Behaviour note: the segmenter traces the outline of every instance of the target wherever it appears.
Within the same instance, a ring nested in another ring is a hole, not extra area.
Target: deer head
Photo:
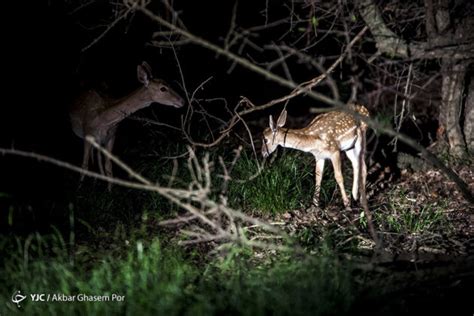
[[[184,101],[165,81],[157,79],[153,79],[152,74],[151,67],[145,62],[141,63],[143,64],[137,66],[137,77],[139,81],[143,84],[147,91],[149,96],[149,99],[155,102],[162,104],[179,108],[184,105]]]
[[[287,116],[287,111],[283,110],[279,116],[276,125],[271,114],[269,117],[269,128],[265,129],[263,133],[262,155],[264,158],[269,156],[277,148],[279,144],[278,139],[278,134],[281,128],[285,125]]]

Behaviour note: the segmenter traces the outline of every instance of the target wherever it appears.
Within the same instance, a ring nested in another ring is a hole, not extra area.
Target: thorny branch
[[[34,153],[13,149],[0,148],[0,154],[26,157],[42,161],[101,180],[129,188],[158,193],[188,213],[171,220],[162,221],[161,225],[180,225],[197,221],[202,225],[193,225],[180,231],[192,239],[185,239],[181,244],[189,244],[214,241],[221,244],[236,243],[247,246],[264,249],[289,250],[288,246],[282,243],[276,244],[248,237],[254,230],[266,231],[266,240],[271,236],[275,239],[287,239],[286,235],[276,227],[261,220],[248,216],[243,213],[228,206],[224,195],[220,195],[219,201],[214,201],[210,196],[212,189],[211,173],[213,169],[213,163],[209,161],[209,157],[207,153],[200,162],[192,149],[188,148],[188,170],[193,179],[187,188],[177,188],[160,186],[142,176],[118,158],[99,145],[90,135],[86,140],[128,174],[134,181],[120,179],[102,175],[50,157]],[[229,170],[225,167],[224,183],[230,180],[229,173],[233,166]],[[236,162],[240,152],[236,152],[236,157],[232,164]]]
[[[304,82],[299,85],[292,83],[294,88],[290,94],[281,97],[270,101],[262,105],[256,106],[250,100],[245,97],[242,97],[235,110],[235,115],[230,119],[226,129],[222,131],[220,136],[214,141],[210,143],[200,143],[192,141],[188,136],[188,138],[192,143],[194,145],[202,147],[212,147],[216,145],[226,137],[228,136],[229,132],[241,119],[241,117],[257,111],[265,110],[277,104],[285,102],[297,96],[304,94],[312,94],[311,90],[325,79],[326,79],[331,72],[343,61],[347,53],[357,41],[359,41],[367,30],[367,28],[363,28],[354,38],[349,44],[346,49],[324,73],[306,82]],[[339,107],[344,106],[342,103],[338,102],[334,105],[331,98],[329,102],[332,106]],[[237,108],[247,105],[247,109],[237,112]],[[316,109],[316,112],[323,112],[328,111],[328,109]],[[254,66],[266,72],[267,71],[257,66]],[[234,56],[231,52],[229,56]],[[235,57],[239,58],[241,57],[235,56]]]

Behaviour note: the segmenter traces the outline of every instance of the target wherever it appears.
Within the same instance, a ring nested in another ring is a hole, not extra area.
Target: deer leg
[[[325,160],[323,159],[318,159],[320,160],[316,160],[315,175],[315,191],[313,199],[313,204],[318,207],[319,205],[319,201],[321,184],[322,180],[325,162]]]
[[[366,149],[366,131],[365,129],[361,129],[360,134],[360,141],[361,139],[360,146],[360,153],[358,157],[360,162],[361,182],[361,187],[360,189],[364,192],[364,196],[365,196],[366,188],[367,168],[365,159]]]
[[[359,160],[360,150],[358,150],[357,145],[355,147],[350,150],[346,151],[347,156],[351,162],[353,169],[353,178],[352,195],[355,201],[357,201],[358,197],[359,190],[360,170],[360,164]]]
[[[339,186],[345,207],[348,208],[350,207],[350,202],[345,191],[342,172],[341,167],[341,161],[340,152],[338,151],[332,155],[331,160],[333,165],[335,178]]]
[[[367,172],[367,168],[366,163],[364,157],[362,157],[360,158],[361,164],[360,162],[361,168],[361,189],[365,191],[366,185]]]
[[[99,169],[100,174],[104,175],[105,174],[104,170],[103,161],[103,157],[101,152],[97,148],[97,162]]]
[[[84,170],[88,170],[88,166],[90,158],[91,151],[92,147],[90,143],[85,140],[84,139],[84,144],[83,159],[81,168]],[[83,173],[81,173],[80,180],[81,183],[86,175]]]
[[[112,164],[112,162],[110,158],[106,157],[105,160],[105,175],[111,178],[113,177]],[[114,147],[115,136],[112,136],[107,142],[105,148],[109,153],[112,153],[113,145]],[[110,181],[108,184],[108,190],[111,191],[112,184]]]

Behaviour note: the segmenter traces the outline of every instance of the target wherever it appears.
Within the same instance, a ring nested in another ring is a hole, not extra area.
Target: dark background
[[[89,49],[81,51],[103,33],[112,19],[112,7],[108,1],[100,1],[75,12],[73,3],[63,1],[33,1],[15,3],[5,10],[3,55],[4,97],[0,112],[0,146],[38,153],[79,165],[82,157],[82,141],[72,133],[67,110],[75,96],[86,87],[105,88],[110,95],[122,97],[140,86],[136,78],[136,66],[145,60],[152,66],[155,76],[166,80],[182,95],[181,79],[175,56],[171,49],[153,47],[150,43],[153,33],[162,29],[157,24],[138,12],[133,13],[113,27],[108,33]],[[15,229],[16,233],[34,231],[50,224],[67,221],[67,214],[62,211],[75,196],[78,174],[43,162],[14,156],[0,157],[1,230]],[[258,105],[289,91],[237,65],[229,72],[231,64],[227,59],[195,45],[176,46],[176,51],[189,93],[206,79],[213,77],[199,94],[200,98],[225,98],[232,110],[242,95]],[[234,6],[234,1],[176,1],[174,6],[191,32],[219,45],[228,32]],[[146,132],[141,123],[126,119],[120,126],[114,151],[127,162],[127,150],[134,146]],[[236,22],[239,28],[265,24],[264,9],[267,1],[239,1]],[[175,110],[155,104],[139,113],[145,117],[159,116],[160,121],[177,126],[186,109]],[[269,8],[269,21],[284,17],[287,12],[276,0]],[[12,228],[5,224],[10,207],[15,207],[15,216],[25,217]],[[266,44],[283,30],[277,28],[267,32],[261,32],[258,41]],[[183,137],[162,129],[163,138],[171,142],[185,142]],[[295,80],[306,80],[315,75],[302,67],[300,72],[294,71]],[[222,103],[208,103],[209,110],[222,115]],[[280,110],[276,108],[251,118],[255,119]],[[160,11],[159,0],[149,7]],[[305,106],[289,112],[298,115]],[[263,60],[268,56],[256,54]]]

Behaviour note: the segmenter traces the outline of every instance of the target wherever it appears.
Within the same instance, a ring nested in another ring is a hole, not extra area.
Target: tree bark
[[[474,57],[474,44],[472,41],[455,38],[449,33],[451,24],[449,14],[444,3],[450,1],[444,0],[440,1],[439,7],[442,12],[438,14],[437,11],[430,23],[434,23],[435,19],[438,27],[438,32],[442,32],[443,37],[435,37],[435,44],[430,41],[424,42],[409,42],[396,34],[387,26],[378,7],[373,0],[358,0],[357,4],[360,13],[364,21],[369,28],[374,38],[379,51],[393,57],[417,59],[437,59],[441,58],[452,59],[465,59]],[[434,31],[434,25],[428,25],[427,31],[430,32]],[[428,0],[425,6],[432,10],[432,3]],[[432,34],[427,35],[432,36]]]
[[[451,155],[458,157],[462,156],[465,151],[465,144],[461,128],[462,100],[464,85],[464,80],[467,68],[465,63],[455,63],[450,60],[443,59],[442,64],[442,73],[443,77],[442,82],[442,95],[440,117],[440,123],[445,126],[445,131],[449,145],[449,151]]]
[[[427,42],[410,43],[391,31],[384,21],[380,11],[374,0],[358,0],[358,7],[362,17],[373,35],[378,50],[393,57],[417,59],[417,58],[426,59],[437,58],[441,60],[442,76],[442,88],[441,95],[442,99],[440,107],[438,138],[446,136],[449,144],[449,150],[452,155],[459,156],[465,152],[467,141],[472,151],[473,125],[472,101],[466,104],[464,126],[460,126],[463,106],[463,92],[466,72],[469,64],[474,56],[474,24],[473,19],[465,18],[456,24],[450,15],[450,0],[425,0],[425,24],[427,36]],[[467,128],[463,134],[463,128]]]
[[[472,155],[474,155],[474,76],[471,76],[469,86],[468,84],[467,97],[465,103],[464,127],[464,131],[465,139],[468,151]]]

